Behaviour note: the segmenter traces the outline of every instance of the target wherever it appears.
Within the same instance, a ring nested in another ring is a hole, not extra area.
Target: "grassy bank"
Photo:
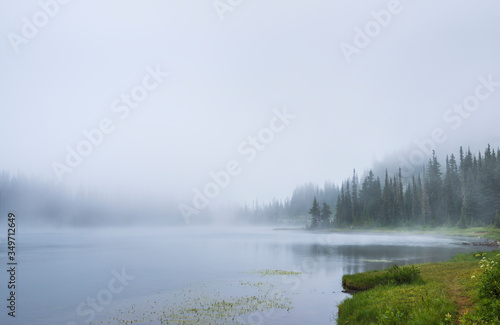
[[[480,256],[473,253],[457,256],[451,260],[446,262],[422,264],[418,265],[419,277],[400,285],[391,279],[391,269],[367,272],[343,276],[343,284],[346,289],[362,291],[347,299],[339,305],[339,311],[338,324],[486,324],[479,321],[481,317],[481,311],[478,307],[480,301],[478,290],[481,274],[480,261],[483,257],[490,258],[497,255],[500,251],[494,251]]]

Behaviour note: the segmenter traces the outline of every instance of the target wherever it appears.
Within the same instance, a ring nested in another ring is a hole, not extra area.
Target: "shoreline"
[[[322,234],[334,233],[357,234],[374,234],[403,235],[407,234],[418,235],[477,238],[482,241],[461,242],[462,245],[477,246],[479,252],[482,247],[490,249],[488,253],[478,255],[478,253],[460,254],[446,261],[421,264],[414,264],[421,272],[421,279],[415,283],[401,284],[387,283],[386,276],[390,268],[344,275],[342,277],[343,292],[353,296],[343,300],[338,306],[337,319],[337,324],[371,324],[375,323],[386,324],[480,324],[484,320],[492,316],[484,312],[484,300],[479,299],[479,280],[483,271],[480,267],[479,261],[485,256],[491,258],[495,255],[500,253],[500,229],[491,227],[475,227],[463,229],[456,227],[418,228],[414,227],[378,228],[363,228],[301,229],[305,231]]]
[[[342,287],[353,296],[344,300],[338,305],[338,315],[337,324],[369,324],[376,320],[386,324],[400,323],[403,319],[406,324],[419,324],[423,323],[434,324],[473,324],[484,315],[478,307],[480,303],[478,296],[479,279],[482,273],[479,262],[484,255],[490,258],[499,253],[499,248],[480,255],[476,253],[460,254],[446,261],[433,263],[413,264],[421,271],[421,280],[414,283],[396,284],[387,282],[386,276],[391,268],[350,274],[345,274],[342,278]]]
[[[350,228],[316,229],[283,228],[279,230],[299,230],[322,234],[334,233],[355,234],[376,234],[401,235],[405,234],[467,238],[472,240],[458,243],[469,246],[477,246],[477,253],[460,254],[448,260],[433,263],[415,264],[422,272],[422,282],[399,285],[383,282],[384,276],[390,269],[382,269],[342,276],[342,285],[344,292],[353,295],[341,302],[338,306],[338,313],[337,324],[372,324],[375,320],[382,324],[397,324],[401,323],[410,324],[479,324],[481,318],[486,317],[480,307],[481,302],[478,297],[479,287],[479,279],[482,273],[479,262],[483,256],[491,257],[500,253],[500,229],[489,227],[476,227],[463,229],[458,227],[418,228],[405,227],[387,228]],[[478,257],[478,252],[486,248],[487,253]],[[473,241],[474,237],[479,240]]]

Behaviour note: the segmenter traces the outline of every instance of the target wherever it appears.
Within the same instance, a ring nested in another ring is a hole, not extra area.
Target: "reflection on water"
[[[2,314],[0,320],[2,324],[84,324],[93,310],[96,320],[105,320],[115,316],[118,310],[127,310],[134,306],[148,306],[150,301],[162,301],[167,305],[158,307],[166,310],[183,299],[180,293],[184,293],[186,299],[194,299],[196,290],[186,291],[190,287],[216,286],[219,292],[236,294],[241,281],[270,281],[288,290],[294,308],[289,311],[255,315],[264,324],[330,324],[335,322],[336,305],[347,296],[342,292],[341,279],[343,274],[383,268],[396,264],[424,263],[445,260],[457,254],[478,250],[478,247],[460,245],[473,239],[409,235],[322,233],[313,233],[301,231],[274,231],[268,228],[236,228],[179,228],[66,231],[20,234],[18,243],[19,263],[18,269],[19,289],[17,293],[19,310],[15,323]],[[115,293],[98,308],[92,307],[86,299],[102,298],[114,271],[124,270],[135,278],[120,292]],[[261,279],[251,271],[277,269],[298,271],[301,275]],[[0,255],[4,257],[6,245],[0,244]],[[7,283],[6,274],[1,274],[0,283]],[[6,293],[2,288],[0,294],[5,297]]]

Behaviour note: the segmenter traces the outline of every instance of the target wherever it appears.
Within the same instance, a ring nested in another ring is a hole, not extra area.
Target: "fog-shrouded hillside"
[[[273,220],[275,215],[286,214],[294,218],[309,212],[315,198],[321,203],[326,203],[335,210],[326,226],[350,227],[397,226],[457,226],[464,227],[496,224],[500,225],[500,150],[487,145],[485,149],[475,154],[461,146],[458,152],[447,154],[439,158],[434,151],[430,158],[410,175],[403,176],[403,168],[394,161],[386,160],[387,165],[382,174],[380,163],[375,165],[377,173],[371,170],[359,180],[355,170],[352,176],[342,183],[340,187],[327,186],[322,190],[310,183],[296,188],[292,197],[281,203],[277,202],[273,204],[254,207],[252,214],[245,208],[246,215],[251,214],[254,218],[262,218],[266,215]]]

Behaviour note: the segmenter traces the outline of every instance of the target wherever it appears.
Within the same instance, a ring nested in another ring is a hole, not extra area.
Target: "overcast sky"
[[[386,154],[406,148],[419,151],[415,141],[429,145],[432,136],[441,141],[435,146],[438,154],[455,150],[455,144],[484,146],[488,141],[497,148],[500,134],[500,2],[492,0],[393,1],[309,0],[266,1],[262,0],[213,0],[85,1],[69,0],[14,1],[0,0],[1,70],[0,169],[49,178],[71,185],[82,183],[108,190],[123,189],[153,192],[162,197],[190,198],[194,187],[202,190],[211,180],[209,173],[232,168],[229,186],[221,180],[219,200],[265,200],[288,197],[296,185],[306,182],[342,181],[355,168],[361,173]],[[72,151],[83,153],[81,159],[69,157]],[[465,101],[467,108],[453,108]]]

